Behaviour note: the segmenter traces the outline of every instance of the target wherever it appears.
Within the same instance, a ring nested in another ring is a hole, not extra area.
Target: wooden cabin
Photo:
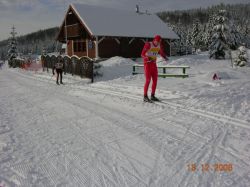
[[[58,41],[67,44],[66,50],[66,54],[70,56],[75,55],[80,56],[86,56],[97,59],[100,58],[107,58],[115,56],[120,56],[130,58],[140,57],[141,51],[146,41],[151,41],[154,37],[157,34],[161,35],[163,39],[166,52],[169,56],[171,55],[170,42],[179,38],[157,15],[152,15],[144,13],[107,8],[82,4],[70,4],[60,28],[57,38]]]

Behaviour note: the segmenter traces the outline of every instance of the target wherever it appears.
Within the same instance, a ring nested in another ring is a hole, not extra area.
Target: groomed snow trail
[[[0,116],[1,120],[0,127],[0,186],[150,186],[248,186],[250,182],[250,130],[248,122],[233,117],[195,108],[182,105],[166,99],[163,103],[154,104],[142,103],[141,96],[128,91],[117,85],[109,86],[100,84],[88,85],[73,85],[57,86],[54,82],[47,79],[42,79],[14,70],[5,69],[0,72]],[[214,164],[232,164],[233,168],[232,172],[226,171],[214,171]],[[166,98],[178,98],[182,99],[187,96],[180,94],[173,94],[163,90],[161,94]],[[187,166],[191,164],[196,164],[197,170],[191,172]],[[202,164],[207,164],[211,167],[209,171],[202,171]],[[134,86],[134,90],[142,89]]]

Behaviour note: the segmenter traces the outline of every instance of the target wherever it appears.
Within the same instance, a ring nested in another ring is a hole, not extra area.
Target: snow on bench
[[[158,71],[158,77],[164,77],[162,78],[169,77],[180,77],[185,78],[190,76],[187,74],[186,73],[186,69],[188,69],[191,67],[187,66],[178,66],[168,65],[166,66],[157,66],[158,69],[162,69],[162,73],[159,73]],[[145,66],[141,64],[134,64],[133,67],[133,71],[132,73],[133,75],[138,74],[143,74],[143,72],[138,71],[136,71],[140,68]],[[174,74],[174,73],[172,74],[166,73],[166,69],[182,69],[182,74]]]

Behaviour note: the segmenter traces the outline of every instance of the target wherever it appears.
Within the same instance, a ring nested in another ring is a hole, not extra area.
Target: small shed
[[[58,41],[67,44],[66,50],[66,54],[70,56],[75,55],[80,56],[86,56],[97,59],[100,58],[108,58],[114,56],[120,56],[130,58],[140,57],[141,51],[145,42],[152,39],[156,34],[162,35],[166,52],[169,56],[171,55],[170,42],[179,38],[178,37],[175,32],[170,29],[157,15],[144,13],[133,11],[128,11],[109,8],[82,4],[70,4],[60,28],[57,38]]]

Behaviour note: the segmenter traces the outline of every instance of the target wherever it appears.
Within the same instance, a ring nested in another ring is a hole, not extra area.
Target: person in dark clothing
[[[53,75],[55,74],[54,70],[56,69],[57,76],[56,78],[56,82],[59,86],[58,78],[59,80],[59,75],[60,77],[60,84],[63,84],[62,80],[62,76],[64,69],[64,65],[63,60],[58,61],[60,62],[55,63],[54,67],[53,65],[53,71],[52,69]]]

